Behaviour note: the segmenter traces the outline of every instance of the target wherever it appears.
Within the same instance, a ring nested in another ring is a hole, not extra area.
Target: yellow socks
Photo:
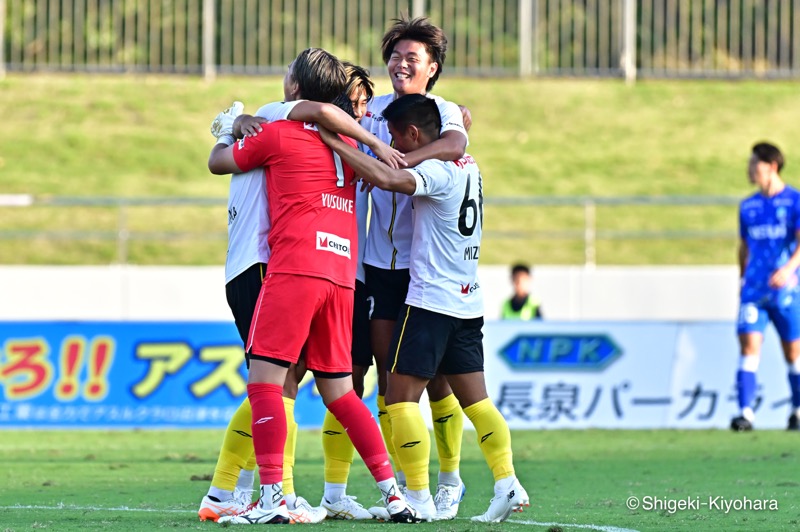
[[[253,441],[251,432],[252,414],[249,400],[245,398],[241,405],[236,411],[228,424],[211,485],[220,490],[233,492],[238,480],[241,469],[245,468],[248,461],[254,459]]]
[[[295,400],[284,397],[283,399],[287,425],[287,437],[284,450],[283,481],[282,482],[284,496],[291,495],[295,493],[293,482],[293,470],[295,462],[295,455],[297,435],[297,424],[294,417],[294,408]]]
[[[437,447],[441,473],[453,473],[458,472],[459,468],[463,428],[463,415],[462,410],[454,394],[451,394],[439,401],[431,401],[430,405],[432,413],[434,435]]]
[[[324,479],[325,483],[346,484],[352,463],[355,449],[349,437],[342,426],[330,411],[326,411],[322,427],[322,444],[324,456]]]
[[[495,481],[514,475],[510,433],[507,423],[490,399],[487,398],[464,408],[464,412],[473,424],[476,430],[478,443],[491,470]]]
[[[388,414],[384,396],[377,395],[378,419],[384,441],[396,472],[402,475],[403,468],[399,461],[393,442],[393,437],[392,426],[390,422],[390,415]]]
[[[429,489],[430,436],[420,411],[419,404],[414,402],[406,402],[387,406],[393,433],[392,438],[396,452],[404,473],[408,489],[418,491]]]

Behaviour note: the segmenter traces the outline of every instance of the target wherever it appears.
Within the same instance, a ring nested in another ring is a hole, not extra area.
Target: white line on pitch
[[[602,532],[639,532],[635,530],[611,526],[587,524],[573,524],[550,522],[541,522],[525,520],[510,519],[505,522],[538,526],[550,526],[548,527],[556,526],[566,528],[573,528],[595,530]]]
[[[55,506],[33,505],[22,505],[0,506],[0,509],[4,510],[27,509],[52,510],[98,511],[119,511],[142,512],[175,513],[193,513],[193,510],[162,509],[144,508],[133,508],[125,506],[115,507],[103,507],[79,506],[60,504]]]
[[[140,512],[163,513],[194,513],[194,510],[163,509],[143,508],[133,508],[125,506],[113,507],[76,506],[72,505],[59,504],[54,506],[34,505],[22,505],[0,506],[0,510],[30,509],[47,510],[101,511],[117,511]],[[526,520],[511,519],[506,522],[518,524],[538,526],[557,526],[565,528],[572,528],[594,530],[601,532],[638,532],[636,530],[604,525],[580,524],[574,524],[550,522],[542,522]]]

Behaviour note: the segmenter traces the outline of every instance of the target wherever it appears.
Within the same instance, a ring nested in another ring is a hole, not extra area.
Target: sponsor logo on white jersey
[[[351,258],[351,250],[350,240],[338,236],[333,234],[317,231],[316,234],[316,249],[321,250],[328,251],[344,257]]]
[[[454,164],[460,168],[464,169],[466,165],[471,164],[475,165],[475,162],[472,156],[468,154],[465,154],[465,156],[457,160],[453,161]]]
[[[461,290],[461,294],[466,295],[473,293],[476,290],[480,288],[480,286],[478,282],[477,281],[473,283],[462,284],[460,283]]]

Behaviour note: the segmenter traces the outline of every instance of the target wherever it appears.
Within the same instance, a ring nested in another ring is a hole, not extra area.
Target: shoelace
[[[356,496],[349,495],[345,495],[339,500],[342,501],[348,501],[359,507],[363,507],[360,503],[356,502],[357,498]],[[382,499],[380,499],[380,502],[382,502]]]
[[[445,486],[441,486],[437,492],[435,499],[437,502],[440,501],[447,505],[448,507],[453,505],[455,501],[455,490],[450,490]]]
[[[254,490],[245,490],[237,488],[234,491],[233,498],[239,502],[244,505],[248,505],[252,503],[253,494]]]
[[[235,515],[241,515],[249,512],[255,508],[258,504],[259,501],[255,501],[248,504],[246,508],[234,514]]]

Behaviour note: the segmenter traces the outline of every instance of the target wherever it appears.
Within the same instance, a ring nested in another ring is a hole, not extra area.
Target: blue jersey
[[[796,247],[796,234],[800,226],[800,191],[786,185],[784,190],[772,197],[757,193],[743,200],[740,205],[739,216],[739,230],[741,239],[747,244],[748,258],[744,270],[741,297],[741,303],[773,304],[784,306],[789,304],[798,290],[797,269],[781,289],[769,288],[768,281],[773,272],[786,263],[794,252]]]

